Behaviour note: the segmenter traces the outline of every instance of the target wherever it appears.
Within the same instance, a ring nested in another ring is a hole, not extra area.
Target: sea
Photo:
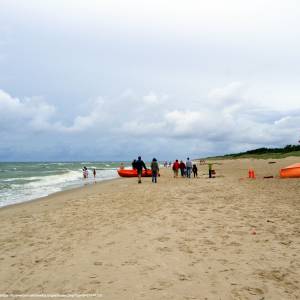
[[[117,170],[120,164],[119,162],[6,162],[4,163],[0,163],[0,207],[23,202],[35,199],[53,194],[53,193],[89,184],[118,177]],[[86,166],[90,176],[84,180],[82,168]],[[93,169],[96,169],[96,177],[94,180]]]

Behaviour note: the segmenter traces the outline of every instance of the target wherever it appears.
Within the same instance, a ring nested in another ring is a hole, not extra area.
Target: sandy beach
[[[151,184],[151,178],[145,178],[139,186],[135,178],[113,180],[59,193],[39,200],[0,209],[0,294],[102,294],[101,299],[294,299],[300,299],[300,179],[262,178],[269,175],[278,176],[279,168],[300,161],[291,157],[269,164],[270,160],[223,160],[214,165],[217,175],[214,179],[207,179],[207,166],[200,166],[199,179],[173,179],[171,169],[162,169],[158,184]],[[247,179],[249,167],[255,168],[257,180]]]

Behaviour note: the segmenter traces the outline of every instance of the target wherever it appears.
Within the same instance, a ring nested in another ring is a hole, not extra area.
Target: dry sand
[[[288,158],[269,165],[267,160],[226,160],[215,166],[217,178],[209,180],[205,174],[208,166],[200,167],[198,179],[174,179],[169,169],[163,169],[158,184],[152,184],[149,177],[139,186],[136,179],[120,179],[56,194],[37,201],[0,209],[0,293],[11,294],[76,294],[97,293],[102,294],[102,299],[279,299],[300,299],[300,179],[261,179],[266,175],[277,175],[279,168],[299,161],[295,158]],[[245,179],[249,166],[254,168],[258,178],[254,180]]]

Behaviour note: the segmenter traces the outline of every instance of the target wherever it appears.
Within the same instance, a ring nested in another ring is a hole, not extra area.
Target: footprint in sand
[[[243,245],[237,242],[233,241],[234,242],[230,242],[230,243],[226,245],[231,246],[239,246]]]
[[[166,289],[174,285],[170,282],[166,281],[158,281],[158,282],[154,284],[151,287],[150,285],[150,290],[158,290],[158,291]]]
[[[126,265],[134,265],[138,264],[138,261],[135,259],[130,259],[128,260],[123,262],[122,264],[123,266]]]
[[[236,288],[231,291],[232,294],[238,299],[248,299],[249,296],[260,296],[264,295],[264,291],[263,290],[259,288],[247,287],[243,287],[239,289]],[[262,298],[258,298],[260,299],[264,299],[264,297]]]
[[[116,243],[113,241],[106,243],[106,246],[114,245]]]
[[[185,253],[192,254],[193,252],[193,251],[189,246],[185,244],[181,244],[179,247],[179,249],[180,251]]]
[[[182,227],[182,226],[178,228],[178,231],[183,232],[185,232],[187,230],[186,227]]]
[[[166,236],[162,236],[160,237],[159,237],[155,240],[158,240],[160,242],[165,242],[169,240],[170,238]]]
[[[90,284],[94,284],[98,285],[101,284],[101,281],[96,280],[92,280],[91,282],[90,280]]]
[[[224,259],[218,259],[216,260],[222,264],[224,264],[228,263],[228,260]]]
[[[256,272],[262,279],[267,279],[272,280],[276,282],[281,286],[285,287],[287,289],[299,289],[298,286],[297,282],[295,282],[295,283],[289,280],[288,277],[289,273],[288,270],[280,269],[276,269],[271,271],[260,270]]]
[[[208,239],[205,239],[205,241],[204,239],[202,243],[208,245],[215,245],[215,242],[212,241]]]
[[[142,267],[141,272],[140,270],[140,274],[145,275],[149,274],[148,273],[148,272],[153,271],[161,267],[159,266],[161,265],[156,265],[152,266],[146,266]]]
[[[264,291],[263,290],[259,288],[245,287],[244,290],[246,290],[249,294],[254,295],[263,295],[264,293]]]
[[[157,251],[164,252],[173,252],[171,251],[173,250],[168,247],[160,247],[156,248]]]
[[[182,273],[178,273],[177,276],[180,281],[188,281],[192,280],[192,276],[191,275],[187,275]]]

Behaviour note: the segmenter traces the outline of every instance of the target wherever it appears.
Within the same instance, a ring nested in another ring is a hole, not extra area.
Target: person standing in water
[[[85,165],[83,168],[83,178],[86,179],[88,178],[88,171]]]
[[[142,181],[141,180],[143,168],[147,171],[147,168],[145,164],[141,158],[141,156],[139,156],[138,159],[135,164],[135,168],[137,169],[138,177],[138,183],[140,184]]]
[[[93,172],[94,180],[96,177],[96,169],[94,167]]]
[[[157,178],[159,171],[159,166],[156,158],[153,158],[151,165],[152,177],[152,183],[157,183]]]

